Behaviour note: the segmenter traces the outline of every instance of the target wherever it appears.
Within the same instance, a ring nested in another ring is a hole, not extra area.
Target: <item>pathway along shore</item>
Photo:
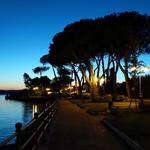
[[[49,131],[45,136],[45,140],[40,143],[38,147],[38,150],[126,150],[125,145],[112,133],[100,123],[100,119],[97,118],[86,113],[85,111],[74,104],[73,104],[67,100],[59,100],[57,106],[57,112],[53,127],[49,127]]]

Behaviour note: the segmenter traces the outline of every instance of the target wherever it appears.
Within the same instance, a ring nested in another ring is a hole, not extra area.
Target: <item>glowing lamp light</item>
[[[105,78],[102,77],[100,80],[100,85],[102,85],[104,83],[105,79]]]
[[[46,88],[46,91],[50,91],[50,88]]]
[[[73,86],[69,86],[68,89],[73,89]]]
[[[96,77],[94,77],[94,84],[97,84],[98,80],[98,78]]]
[[[134,67],[131,68],[131,71],[135,71],[136,69],[135,65]]]
[[[34,87],[33,90],[38,90],[39,88],[38,87]]]
[[[48,91],[47,94],[49,95],[53,92]]]

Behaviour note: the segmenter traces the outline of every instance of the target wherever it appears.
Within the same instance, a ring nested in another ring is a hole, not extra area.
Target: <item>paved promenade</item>
[[[59,100],[57,106],[57,111],[56,118],[54,122],[53,127],[49,129],[51,130],[46,134],[46,138],[45,141],[41,142],[39,145],[38,150],[125,150],[124,145],[118,138],[100,123],[100,117],[99,119],[86,113],[83,109],[81,109],[77,106],[66,100]]]

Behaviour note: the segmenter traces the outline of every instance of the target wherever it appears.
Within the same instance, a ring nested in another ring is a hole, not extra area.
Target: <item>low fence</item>
[[[0,144],[0,150],[35,150],[37,146],[37,145],[43,136],[48,127],[52,122],[56,113],[56,102],[55,100],[52,104],[47,106],[44,110],[44,111],[39,114],[37,113],[35,113],[34,117],[26,126],[22,128],[22,124],[20,123],[16,123],[15,128],[16,128],[16,132],[2,142]],[[15,143],[14,144],[10,144],[14,139],[15,141]]]

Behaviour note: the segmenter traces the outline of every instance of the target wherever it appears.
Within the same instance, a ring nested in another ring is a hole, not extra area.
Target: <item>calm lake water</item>
[[[16,122],[20,122],[24,125],[30,121],[33,118],[34,112],[40,112],[43,108],[43,104],[36,103],[24,102],[12,100],[5,100],[5,95],[0,95],[0,142],[4,140],[5,138],[9,136],[13,133],[15,132],[15,126]]]

